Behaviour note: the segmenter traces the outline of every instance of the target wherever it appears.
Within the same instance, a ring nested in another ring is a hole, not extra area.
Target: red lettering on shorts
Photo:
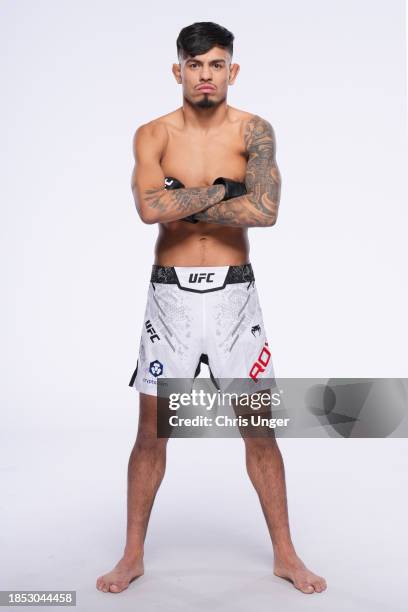
[[[258,375],[264,372],[269,362],[271,357],[271,353],[268,347],[268,343],[266,341],[257,359],[253,364],[250,370],[249,375],[256,383],[258,379]]]

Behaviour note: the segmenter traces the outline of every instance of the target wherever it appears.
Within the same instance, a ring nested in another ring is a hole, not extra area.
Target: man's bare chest
[[[239,181],[244,181],[247,162],[247,157],[243,140],[239,134],[226,132],[199,137],[195,135],[184,133],[170,133],[166,149],[161,160],[161,166],[165,175],[176,177],[187,187],[211,185],[217,177],[222,176]]]

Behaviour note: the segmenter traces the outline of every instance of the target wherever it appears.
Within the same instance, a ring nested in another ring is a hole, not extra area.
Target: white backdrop
[[[251,254],[277,377],[407,377],[406,200],[406,106],[405,17],[403,0],[322,0],[218,3],[211,0],[198,6],[186,1],[149,3],[78,0],[1,1],[1,53],[2,89],[0,122],[3,141],[0,163],[2,276],[1,323],[3,334],[1,402],[3,465],[13,504],[4,510],[3,525],[11,524],[6,540],[21,558],[14,534],[17,505],[21,512],[20,535],[35,537],[20,503],[29,487],[31,505],[42,477],[43,506],[37,507],[46,532],[57,516],[50,482],[73,483],[75,501],[60,500],[58,532],[71,532],[73,507],[77,508],[75,531],[91,523],[89,548],[108,530],[112,544],[99,541],[94,577],[115,563],[123,542],[124,477],[128,453],[136,431],[137,393],[127,386],[136,361],[157,227],[144,225],[137,216],[130,188],[133,134],[138,125],[181,105],[181,91],[170,71],[176,56],[175,40],[181,28],[195,21],[212,20],[226,26],[236,35],[234,59],[242,69],[229,94],[229,104],[261,115],[273,124],[277,139],[277,157],[283,180],[279,219],[275,227],[250,229]],[[191,442],[174,442],[166,486],[179,490],[178,475],[188,450],[202,457],[189,475],[191,482],[217,482],[217,468],[228,446],[232,471],[241,459],[241,441]],[[284,441],[280,445],[289,455],[291,495],[299,495],[295,530],[321,528],[325,516],[302,516],[299,461],[315,483],[321,478],[321,444],[339,460],[345,448],[327,441]],[[52,575],[60,588],[79,588],[75,565],[69,564],[70,580],[58,580],[48,567],[45,554],[36,579],[11,571],[4,588],[50,587]],[[240,465],[230,486],[245,504],[245,494],[253,502]],[[375,456],[392,441],[378,440],[364,445]],[[392,440],[393,450],[406,463],[405,441]],[[94,565],[90,566],[83,588],[93,596]],[[321,554],[320,574],[332,556],[331,544]],[[154,515],[159,525],[168,508],[161,506]],[[351,466],[342,464],[343,474],[346,480]],[[356,455],[364,441],[356,441],[353,448]],[[361,533],[361,522],[350,527]]]

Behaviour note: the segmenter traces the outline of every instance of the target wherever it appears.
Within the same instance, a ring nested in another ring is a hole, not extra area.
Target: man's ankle
[[[290,560],[297,558],[297,554],[293,545],[289,543],[285,543],[280,545],[276,545],[273,547],[274,555],[275,559],[278,559],[283,561]]]
[[[134,548],[130,549],[125,549],[124,553],[123,554],[123,560],[129,563],[131,563],[139,561],[143,558],[144,554],[144,550],[139,548]]]

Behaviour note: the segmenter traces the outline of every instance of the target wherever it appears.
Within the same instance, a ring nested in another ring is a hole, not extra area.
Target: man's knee
[[[247,453],[251,453],[259,455],[268,450],[275,449],[277,448],[277,443],[276,438],[272,435],[266,435],[268,436],[256,437],[243,437]]]
[[[159,451],[166,448],[168,438],[158,437],[157,434],[157,398],[154,396],[140,393],[140,398],[139,421],[137,435],[133,450],[151,451],[152,452]]]
[[[167,446],[168,438],[157,438],[156,432],[148,431],[139,431],[137,435],[133,450],[135,451],[154,452],[159,452],[165,450],[166,446]]]

